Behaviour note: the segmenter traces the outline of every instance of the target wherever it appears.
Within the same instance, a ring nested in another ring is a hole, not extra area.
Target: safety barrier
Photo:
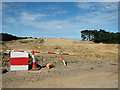
[[[59,54],[61,58],[64,65],[66,66],[66,64],[62,56],[63,55],[76,55],[74,54],[68,53],[64,53],[50,52],[46,52],[32,51],[28,51],[14,50],[6,50],[9,51],[10,55],[10,60],[11,70],[28,70],[28,57],[28,53],[32,53],[32,69],[37,69],[37,66],[35,61],[35,57],[34,53],[48,54]],[[24,66],[24,64],[27,65],[27,66]],[[19,66],[19,64],[21,65],[23,66]],[[15,58],[13,58],[14,55]]]

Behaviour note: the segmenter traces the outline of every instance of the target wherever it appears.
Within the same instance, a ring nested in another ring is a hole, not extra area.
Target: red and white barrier
[[[22,52],[11,52],[10,55],[10,69],[11,71],[22,70],[28,70],[28,53]]]
[[[26,51],[14,50],[7,50],[9,53],[9,51],[14,52],[20,52],[31,53],[31,51]]]
[[[32,69],[37,69],[37,65],[36,65],[34,53],[49,54],[60,54],[60,56],[62,60],[64,65],[66,65],[66,64],[62,56],[63,55],[74,55],[76,54],[64,53],[48,52],[44,52],[32,51],[27,51],[13,50],[6,50],[10,52],[10,66],[11,64],[10,69],[11,71],[18,70],[28,70],[28,53],[32,53]]]
[[[74,55],[76,54],[67,53],[63,53],[51,52],[42,52],[34,51],[34,53],[38,53],[45,54],[55,54],[68,55]],[[23,52],[32,53],[32,51],[22,51],[16,50],[12,50],[10,51],[19,52]],[[11,50],[6,50],[9,51]]]

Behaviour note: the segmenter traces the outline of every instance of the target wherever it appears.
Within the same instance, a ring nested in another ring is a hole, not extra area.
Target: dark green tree
[[[120,43],[120,37],[119,39],[120,35],[120,32],[116,33],[110,32],[108,32],[102,29],[98,30],[100,31],[94,30],[82,30],[81,32],[81,36],[82,40],[92,41],[98,43],[102,42],[103,43]]]

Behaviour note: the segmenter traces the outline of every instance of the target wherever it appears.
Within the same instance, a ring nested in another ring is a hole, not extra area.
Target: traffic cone
[[[37,66],[35,60],[34,51],[32,51],[32,69],[37,69]]]

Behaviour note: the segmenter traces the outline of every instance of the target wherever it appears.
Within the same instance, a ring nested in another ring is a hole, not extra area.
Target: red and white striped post
[[[37,66],[35,60],[34,51],[32,51],[32,69],[37,69]]]
[[[61,54],[60,55],[60,56],[62,60],[64,65],[66,66],[66,64]]]

